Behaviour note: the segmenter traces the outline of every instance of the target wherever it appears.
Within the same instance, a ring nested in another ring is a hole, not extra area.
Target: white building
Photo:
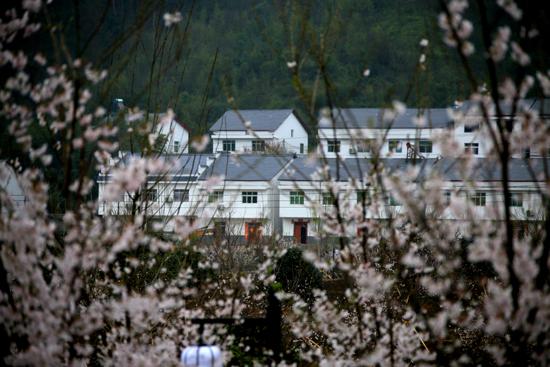
[[[18,180],[15,172],[11,166],[4,161],[0,161],[0,191],[4,192],[10,199],[14,206],[23,206],[27,201],[25,193]]]
[[[370,157],[377,151],[381,157],[404,158],[414,150],[417,156],[428,158],[440,157],[441,153],[433,141],[433,134],[442,132],[453,125],[446,109],[436,108],[422,110],[418,109],[407,109],[404,114],[396,115],[391,109],[369,108],[352,108],[342,109],[333,109],[332,117],[326,116],[320,118],[318,131],[319,145],[319,152],[329,159],[338,156],[343,158],[356,157]]]
[[[345,222],[346,237],[354,237],[358,232],[358,228],[348,214],[362,207],[363,201],[367,204],[374,195],[382,195],[374,190],[368,178],[372,165],[368,160],[351,158],[343,160],[330,158],[326,160],[328,169],[320,173],[320,162],[308,159],[298,158],[291,163],[279,179],[279,212],[282,223],[282,237],[300,244],[317,243],[321,239],[326,240],[319,211],[334,213],[334,193],[331,194],[331,187],[336,188],[340,209]],[[467,221],[474,220],[502,220],[504,216],[504,197],[502,193],[501,172],[492,160],[474,158],[473,167],[468,177],[464,177],[460,174],[458,158],[444,158],[442,159],[423,159],[416,161],[418,171],[415,181],[417,185],[421,185],[429,179],[431,173],[438,173],[443,181],[440,194],[444,209],[435,216],[443,220]],[[544,159],[533,158],[528,160],[520,159],[512,159],[509,164],[511,197],[511,212],[514,220],[518,223],[526,221],[539,221],[544,218],[543,207],[537,181],[543,178],[533,178],[531,172],[543,172]],[[368,206],[365,213],[367,219],[383,220],[402,213],[407,209],[406,200],[410,200],[416,205],[421,202],[415,201],[414,195],[401,198],[395,193],[387,192],[378,205]],[[400,175],[412,165],[412,160],[391,158],[379,161],[390,174]],[[457,212],[450,204],[455,200],[464,210]],[[427,206],[425,210],[434,210]]]
[[[197,180],[214,158],[211,154],[181,154],[176,156],[172,155],[163,157],[167,162],[170,168],[161,174],[148,176],[146,185],[138,192],[126,192],[116,200],[108,202],[104,199],[106,187],[112,178],[112,170],[101,172],[98,177],[99,215],[129,215],[133,213],[145,213],[156,222],[163,225],[162,230],[171,231],[170,219],[176,216],[192,217],[196,216],[198,199],[200,195],[197,185]],[[140,157],[127,154],[112,166],[113,170],[116,166],[128,165],[132,160]]]
[[[177,154],[188,153],[189,149],[189,130],[182,121],[175,117],[170,118],[167,113],[145,113],[137,108],[132,109],[124,105],[124,99],[117,98],[113,100],[108,119],[112,122],[122,116],[127,124],[128,131],[139,129],[141,134],[145,134],[154,133],[158,135],[156,143],[160,151],[165,154]]]
[[[184,154],[177,158],[166,156],[172,164],[170,170],[163,174],[149,177],[140,193],[126,193],[117,200],[110,202],[102,201],[107,183],[111,180],[110,172],[104,172],[98,177],[100,204],[98,215],[130,215],[132,211],[144,213],[167,232],[172,230],[170,219],[180,216],[199,219],[199,226],[209,234],[217,233],[253,241],[263,235],[280,235],[287,240],[301,244],[313,243],[328,239],[323,230],[322,214],[334,212],[334,192],[331,197],[331,187],[336,189],[341,212],[346,219],[346,231],[341,237],[352,237],[359,232],[349,215],[376,196],[382,195],[369,180],[369,175],[372,171],[372,161],[365,159],[350,158],[343,160],[331,158],[326,160],[327,169],[322,169],[322,161],[288,155],[240,154],[219,153],[215,155]],[[420,186],[430,179],[430,174],[437,173],[443,182],[440,191],[443,210],[435,214],[439,219],[460,221],[479,220],[501,220],[504,216],[500,170],[491,159],[473,158],[472,169],[467,178],[460,174],[461,158],[418,159],[414,165],[419,169],[414,182]],[[512,216],[518,222],[544,220],[543,207],[538,187],[541,177],[533,177],[531,172],[543,172],[544,158],[512,159],[509,165]],[[417,203],[413,193],[404,198],[393,192],[385,192],[378,205],[368,206],[365,213],[367,219],[382,220],[403,213],[410,202]],[[410,159],[385,158],[379,162],[391,174],[400,175],[413,165]],[[120,164],[126,164],[133,158],[127,155]],[[465,211],[457,212],[455,207],[464,207]],[[462,205],[451,207],[453,200]]]
[[[454,109],[462,113],[464,117],[462,123],[454,123],[454,137],[465,150],[478,157],[486,157],[493,148],[491,136],[488,130],[487,124],[484,124],[485,119],[478,103],[467,101],[457,105]],[[524,128],[519,122],[518,116],[522,113],[531,114],[536,114],[543,120],[549,121],[550,117],[550,100],[523,99],[518,101],[515,111],[511,104],[503,101],[499,105],[503,123],[512,122],[514,131],[519,132]],[[539,151],[528,145],[530,143],[526,141],[526,145],[517,151],[511,152],[515,158],[544,157],[548,157],[550,152],[550,147],[547,152]],[[498,131],[497,124],[497,113],[494,107],[491,110],[487,111],[491,127],[494,131]]]
[[[185,125],[176,118],[170,120],[164,112],[159,114],[149,114],[149,119],[153,124],[155,133],[158,134],[161,139],[159,140],[163,153],[168,154],[177,154],[188,153],[189,149],[189,132]]]
[[[274,151],[303,154],[307,154],[308,144],[308,134],[303,124],[295,112],[290,109],[280,109],[278,110],[228,110],[218,119],[210,129],[213,146],[213,152],[255,152]],[[270,150],[269,146],[275,148]]]
[[[277,180],[283,169],[293,160],[292,155],[272,155],[219,153],[213,162],[202,174],[199,179],[198,189],[201,193],[201,198],[204,205],[199,205],[200,209],[197,213],[199,218],[206,218],[208,222],[203,225],[233,236],[244,237],[245,240],[250,241],[257,239],[262,235],[271,235],[279,233],[278,223],[279,213],[279,200]],[[212,183],[213,177],[222,179],[218,182]]]

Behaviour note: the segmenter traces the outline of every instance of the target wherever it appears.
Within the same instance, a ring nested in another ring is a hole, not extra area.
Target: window
[[[256,140],[252,141],[252,151],[257,152],[261,152],[265,151],[265,142],[262,140]]]
[[[390,139],[389,142],[389,151],[391,152],[398,153],[402,153],[402,141],[398,140]]]
[[[304,154],[304,144],[302,143],[300,143],[300,154]]]
[[[432,142],[429,140],[420,140],[418,145],[419,145],[418,149],[419,153],[432,153]]]
[[[511,193],[510,196],[510,206],[513,207],[522,207],[523,205],[523,195],[520,193]]]
[[[294,131],[295,130],[291,129],[291,137],[294,137]]]
[[[157,190],[155,189],[148,189],[150,190],[146,190],[145,197],[146,197],[146,201],[155,202],[157,201]]]
[[[223,140],[222,145],[222,150],[226,152],[227,152],[235,151],[235,140]]]
[[[173,145],[173,149],[175,153],[178,153],[180,149],[180,142],[178,141],[174,141]]]
[[[328,141],[328,152],[331,152],[336,153],[340,152],[340,141],[336,140],[332,140]]]
[[[479,143],[466,143],[464,144],[465,148],[465,151],[466,153],[470,153],[474,155],[478,155],[479,153]]]
[[[445,191],[444,194],[444,202],[446,206],[450,205],[451,201],[451,191]]]
[[[357,202],[362,204],[364,202],[365,204],[369,204],[370,198],[369,191],[367,190],[357,190],[356,195],[357,193]]]
[[[219,201],[223,201],[223,196],[224,192],[222,191],[214,191],[208,195],[208,202],[211,203],[217,202]]]
[[[242,192],[242,203],[251,204],[256,204],[258,201],[258,192]]]
[[[386,199],[386,205],[391,206],[400,206],[401,204],[397,199],[390,194],[389,194]]]
[[[486,204],[486,193],[484,192],[477,192],[472,195],[471,195],[470,199],[474,204],[476,206],[485,206]]]
[[[365,153],[370,152],[370,143],[367,141],[354,141],[356,142],[352,143],[353,146],[349,148],[349,153],[352,154],[361,153]]]
[[[295,192],[290,192],[290,204],[293,205],[303,205],[304,203],[304,193],[300,191],[293,191]]]
[[[177,189],[175,189],[174,192],[174,201],[177,202],[185,202],[189,201],[189,190]]]
[[[464,128],[464,133],[471,133],[475,131],[479,128],[479,124],[476,124],[472,125],[465,125]]]
[[[327,192],[322,194],[322,204],[325,205],[329,206],[330,205],[334,205],[335,203],[335,198],[331,195],[332,194]]]

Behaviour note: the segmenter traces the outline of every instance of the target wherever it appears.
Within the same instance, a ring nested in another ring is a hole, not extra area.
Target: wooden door
[[[259,240],[259,239],[261,235],[261,230],[260,223],[245,223],[245,239],[249,242],[253,242]]]
[[[295,222],[294,225],[294,240],[296,243],[305,244],[307,243],[307,223],[305,222]]]

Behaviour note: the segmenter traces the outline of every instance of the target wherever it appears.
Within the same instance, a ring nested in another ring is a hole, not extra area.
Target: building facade
[[[269,152],[307,154],[308,144],[308,135],[306,129],[294,110],[287,109],[279,110],[228,110],[218,119],[210,129],[213,148],[213,152],[260,153]]]
[[[406,109],[398,113],[382,109],[338,109],[320,118],[318,130],[319,147],[316,154],[305,156],[308,142],[305,129],[293,110],[250,110],[228,111],[211,128],[214,154],[175,154],[174,142],[187,139],[188,134],[176,135],[168,140],[173,147],[164,158],[172,164],[166,174],[150,176],[139,197],[134,193],[127,193],[117,200],[101,201],[99,215],[124,215],[137,210],[144,211],[162,225],[162,230],[171,231],[171,218],[178,217],[196,218],[204,233],[229,236],[249,241],[257,240],[262,236],[280,236],[286,241],[301,244],[315,243],[327,238],[327,225],[339,211],[344,224],[336,237],[354,237],[361,229],[360,220],[385,220],[403,213],[416,205],[414,190],[406,195],[381,188],[373,178],[373,172],[384,170],[389,177],[415,173],[413,184],[420,189],[434,177],[442,183],[434,194],[441,199],[439,207],[426,206],[421,209],[440,220],[451,220],[465,223],[470,220],[502,220],[505,212],[501,173],[493,160],[486,157],[491,151],[480,113],[463,104],[452,109]],[[543,178],[540,174],[550,162],[540,154],[516,152],[509,163],[510,210],[516,222],[542,221],[544,217],[539,185]],[[98,178],[100,199],[111,179],[109,172],[102,172]],[[283,150],[294,154],[271,154],[269,145],[282,144]],[[449,137],[455,146],[449,155],[441,137]],[[127,155],[117,164],[128,164],[132,157]],[[181,131],[171,125],[165,124],[169,132]],[[461,114],[460,118],[453,119],[454,114]],[[496,124],[494,117],[488,124]]]

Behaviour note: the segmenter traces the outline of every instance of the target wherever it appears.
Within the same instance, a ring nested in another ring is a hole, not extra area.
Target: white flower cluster
[[[460,45],[462,53],[467,56],[474,53],[474,46],[468,39],[473,31],[473,24],[468,20],[463,18],[463,14],[468,7],[468,0],[451,0],[447,5],[446,12],[440,13],[438,20],[439,25],[444,31],[444,42],[451,47],[456,47]]]

